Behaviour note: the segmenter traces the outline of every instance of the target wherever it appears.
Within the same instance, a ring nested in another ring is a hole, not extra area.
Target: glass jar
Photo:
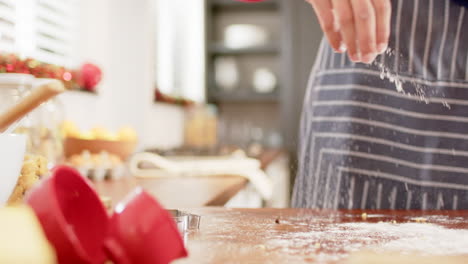
[[[185,126],[185,146],[193,148],[207,150],[214,149],[218,142],[217,111],[216,107],[212,105],[207,105],[203,106],[194,106],[187,111]]]
[[[60,125],[64,122],[64,107],[58,97],[54,97],[43,104],[30,115],[35,121],[35,125],[31,127],[32,133],[32,144],[35,154],[41,155],[47,159],[49,163],[49,167],[52,167],[62,161],[63,153],[63,141],[60,129]],[[33,87],[35,88],[48,82],[55,81],[54,79],[38,78],[34,80]]]
[[[49,161],[49,167],[52,167],[60,161],[63,152],[62,141],[59,127],[63,119],[63,108],[58,99],[54,98],[42,104],[42,105],[22,119],[14,132],[28,135],[27,153],[31,154],[43,156]],[[8,109],[13,106],[23,97],[30,93],[31,89],[50,81],[50,79],[35,79],[33,75],[10,73],[2,73],[0,76],[0,113],[4,112]]]
[[[0,76],[0,113],[3,113],[11,107],[15,105],[24,95],[30,92],[34,78],[34,76],[26,74],[6,73],[2,73]],[[23,118],[15,131],[17,133],[27,134],[29,139],[31,139],[31,133],[32,120],[30,120],[29,116],[25,116],[27,117]],[[28,152],[31,152],[32,148],[32,141],[28,139]]]
[[[0,113],[2,113],[9,108],[15,104],[25,93],[30,91],[31,89],[34,78],[34,76],[27,74],[5,73],[0,73]]]

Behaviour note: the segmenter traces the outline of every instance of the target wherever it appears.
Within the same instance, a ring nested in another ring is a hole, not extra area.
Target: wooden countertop
[[[321,211],[298,209],[238,209],[207,208],[203,209],[192,209],[188,211],[202,216],[200,230],[186,233],[186,243],[190,257],[176,262],[177,264],[206,263],[399,263],[445,263],[468,263],[468,211],[442,212],[431,212],[367,211],[363,220],[363,211]],[[378,259],[371,260],[370,256],[364,254],[365,260],[353,261],[348,259],[350,253],[360,251],[370,247],[391,252],[408,253],[416,253],[411,262],[408,256],[401,256],[393,253],[388,255],[381,253],[371,256]],[[441,255],[441,259],[424,257],[415,257],[422,254]]]

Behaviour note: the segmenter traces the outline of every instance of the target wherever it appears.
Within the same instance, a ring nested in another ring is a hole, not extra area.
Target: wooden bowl
[[[65,138],[64,143],[64,155],[68,158],[74,155],[80,155],[83,151],[87,150],[91,153],[96,154],[100,153],[104,151],[119,156],[122,160],[126,160],[134,151],[136,147],[137,141],[122,141],[100,140],[91,140],[75,138]]]

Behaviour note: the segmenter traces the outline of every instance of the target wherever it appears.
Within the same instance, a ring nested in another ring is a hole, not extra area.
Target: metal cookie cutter
[[[177,210],[168,210],[169,212],[173,217],[175,221],[180,232],[182,233],[186,232],[190,230],[199,230],[200,224],[201,216]]]

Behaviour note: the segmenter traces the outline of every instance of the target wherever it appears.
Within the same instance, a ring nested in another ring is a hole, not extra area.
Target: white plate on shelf
[[[26,136],[22,135],[8,134],[0,134],[0,206],[5,205],[13,191],[15,187],[20,174],[25,154],[26,146]]]
[[[237,49],[247,48],[265,45],[269,42],[269,37],[266,29],[260,26],[249,24],[233,24],[226,27],[224,34],[224,43],[228,48]]]
[[[270,69],[266,68],[259,68],[257,69],[256,69],[253,75],[253,79],[252,84],[256,93],[272,93],[276,87],[277,85],[277,79],[275,75]]]
[[[217,57],[214,63],[215,65],[215,77],[216,85],[224,91],[232,91],[236,89],[239,85],[239,72],[237,62],[234,57]]]

